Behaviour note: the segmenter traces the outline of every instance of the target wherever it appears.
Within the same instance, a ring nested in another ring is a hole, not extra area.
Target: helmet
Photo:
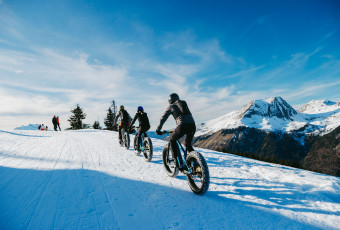
[[[124,110],[124,106],[122,104],[120,107],[120,110]]]
[[[143,112],[144,110],[142,106],[138,106],[137,111],[138,113],[139,111]]]
[[[179,100],[179,96],[175,93],[173,93],[171,94],[170,95],[168,100],[170,105],[171,104],[172,104],[178,100]]]

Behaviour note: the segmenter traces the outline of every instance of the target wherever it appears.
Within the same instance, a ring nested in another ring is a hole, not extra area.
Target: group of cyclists
[[[163,133],[161,130],[171,113],[176,121],[177,126],[173,132],[170,138],[170,147],[174,162],[180,171],[186,170],[186,166],[181,162],[177,162],[177,157],[180,151],[176,141],[186,134],[185,145],[188,152],[194,151],[191,143],[192,143],[193,138],[196,131],[196,127],[195,122],[186,102],[180,99],[177,93],[172,93],[168,99],[169,104],[161,118],[156,130],[156,135],[162,135]],[[120,117],[120,122],[118,126],[119,138],[119,142],[122,143],[122,131],[123,127],[126,130],[130,129],[138,118],[139,126],[137,136],[137,143],[140,143],[140,138],[143,133],[147,137],[146,132],[150,129],[150,125],[148,117],[142,106],[138,106],[136,114],[130,124],[130,120],[128,112],[125,109],[123,105],[121,105],[118,113],[115,118],[114,125]],[[137,151],[140,151],[140,145],[137,146]]]

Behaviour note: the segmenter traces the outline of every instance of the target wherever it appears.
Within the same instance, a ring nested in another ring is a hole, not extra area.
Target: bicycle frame
[[[188,174],[191,174],[192,172],[190,168],[188,166],[186,162],[187,153],[187,149],[183,147],[179,141],[180,140],[176,140],[176,142],[179,147],[179,154],[177,156],[177,161],[179,165],[179,167],[180,167],[184,166],[180,163],[183,162],[184,162],[185,166],[187,166],[188,170]],[[170,151],[171,145],[170,147],[170,143],[168,143],[168,151]],[[182,151],[184,155],[184,159],[183,161],[182,153]]]
[[[139,143],[138,143],[140,147],[140,150],[143,151],[144,151],[144,147],[143,144],[145,137],[146,132],[144,132],[141,134],[140,141]],[[138,130],[135,134],[136,136],[138,134]],[[137,126],[136,128],[138,128]]]
[[[141,134],[139,145],[140,147],[141,152],[142,151],[144,151],[143,140],[144,142],[144,133]]]

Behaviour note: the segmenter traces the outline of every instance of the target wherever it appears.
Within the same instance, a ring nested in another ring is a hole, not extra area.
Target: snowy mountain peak
[[[275,117],[288,120],[291,120],[293,116],[295,116],[297,113],[293,107],[291,106],[284,100],[280,97],[273,97],[262,100],[257,100],[253,101],[251,106],[249,107],[248,111],[245,112],[243,117],[246,118],[250,118],[257,115],[257,116],[266,117],[268,118]]]
[[[340,108],[340,102],[336,102],[328,100],[312,100],[300,108],[299,111],[301,113],[314,114],[325,113],[329,112],[334,111]]]
[[[255,100],[244,106],[240,109],[229,113],[225,115],[201,124],[198,129],[197,136],[209,133],[213,133],[219,130],[226,129],[235,129],[241,127],[247,127],[265,130],[272,132],[278,131],[285,132],[303,132],[308,134],[313,133],[322,135],[330,132],[340,125],[340,103],[334,102],[327,100],[311,101],[301,108],[298,112],[281,97],[272,97],[259,100]]]

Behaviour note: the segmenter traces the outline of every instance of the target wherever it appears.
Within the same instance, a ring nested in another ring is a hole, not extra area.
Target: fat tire
[[[126,147],[127,151],[130,147],[130,138],[128,133],[126,131],[124,134],[125,149]]]
[[[147,138],[144,138],[143,144],[144,150],[143,152],[144,158],[146,162],[150,162],[152,160],[153,154],[153,148],[151,139],[149,137],[145,137]]]
[[[192,179],[192,175],[194,174],[187,174],[187,180],[189,185],[191,189],[195,194],[202,195],[208,190],[210,182],[210,176],[208,167],[206,162],[203,156],[198,152],[197,152],[194,151],[189,153],[186,160],[189,168],[190,166],[190,161],[195,160],[200,166],[202,173],[202,177],[203,181],[201,186],[200,187],[196,185],[195,181]]]
[[[170,152],[169,149],[168,144],[163,148],[162,155],[163,165],[166,172],[168,176],[172,177],[176,177],[178,175],[179,171],[178,167],[177,166],[174,168],[169,167],[168,162],[169,164],[168,160]]]
[[[134,143],[133,147],[134,145],[134,151],[136,156],[139,156],[140,155],[140,151],[137,150],[137,142],[136,144],[137,140],[137,135],[135,135],[134,140],[133,144]]]

